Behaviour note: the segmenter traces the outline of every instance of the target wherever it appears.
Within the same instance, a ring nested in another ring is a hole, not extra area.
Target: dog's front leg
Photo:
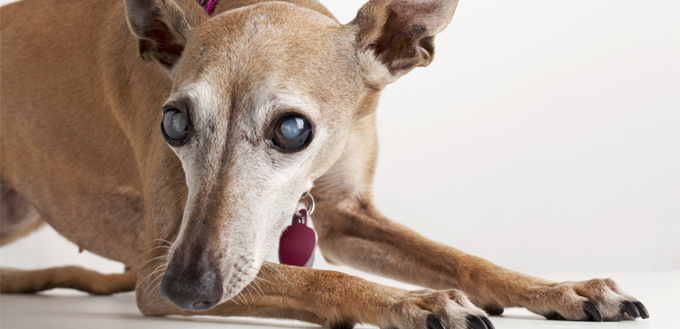
[[[614,321],[648,316],[646,309],[637,299],[622,292],[612,279],[596,279],[588,281],[556,283],[503,268],[481,258],[470,255],[448,246],[427,239],[409,229],[382,216],[370,203],[354,198],[349,198],[343,201],[328,201],[318,200],[314,220],[320,239],[320,247],[328,261],[342,263],[364,270],[419,285],[436,289],[460,289],[470,296],[471,301],[491,314],[501,314],[506,307],[523,307],[552,319]]]
[[[388,219],[375,209],[371,201],[371,183],[377,151],[374,115],[369,115],[356,123],[349,136],[344,153],[332,168],[316,181],[312,192],[317,201],[313,221],[319,235],[319,245],[325,257],[332,262],[341,263],[364,270],[433,289],[459,289],[465,292],[473,303],[491,314],[501,314],[506,307],[523,307],[549,318],[563,318],[571,320],[618,320],[640,316],[646,318],[648,314],[643,305],[636,299],[622,292],[612,280],[597,279],[583,282],[552,282],[506,269],[443,244],[432,241],[403,226]]]
[[[486,328],[484,323],[490,323],[482,311],[476,308],[459,292],[454,290],[442,291],[428,290],[408,291],[381,285],[342,273],[299,267],[265,263],[255,280],[248,285],[241,293],[209,310],[201,312],[182,311],[160,295],[157,289],[147,290],[138,288],[138,302],[144,304],[139,307],[147,311],[147,315],[203,315],[226,316],[248,316],[293,319],[320,324],[332,328],[352,328],[355,323],[368,323],[384,328],[420,328],[425,329],[452,328]]]

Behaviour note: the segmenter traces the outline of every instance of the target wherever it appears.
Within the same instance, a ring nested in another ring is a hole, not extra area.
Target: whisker
[[[232,297],[229,301],[230,301],[240,306],[242,305],[234,299],[236,298]]]
[[[269,269],[276,271],[280,276],[285,276],[281,270],[279,269],[274,265],[267,262],[263,262],[263,266],[264,265]]]
[[[155,283],[158,279],[163,277],[162,275],[158,275],[155,279],[148,284],[146,285],[145,289],[148,289],[148,287]],[[162,283],[162,280],[161,281]]]
[[[271,285],[273,285],[271,281],[265,279],[260,277],[256,277],[257,280],[260,280],[265,282]]]
[[[259,276],[258,276],[254,278],[256,279],[254,280],[257,280],[262,281],[271,285],[273,285],[272,282]]]
[[[256,291],[259,290],[259,292],[258,292],[263,300],[265,297],[265,293],[257,281],[253,281],[254,284],[255,282]]]
[[[162,242],[166,243],[170,245],[172,245],[172,242],[169,241],[164,239],[155,239],[151,240],[145,243],[147,244],[155,242]]]
[[[241,293],[240,292],[237,296],[248,308],[250,312],[250,306],[247,302],[247,301]]]
[[[246,289],[248,293],[248,295],[250,295],[252,302],[253,305],[257,304],[256,303],[255,298],[255,294],[254,294],[250,291],[250,287],[248,286],[246,286]]]
[[[154,273],[155,273],[155,270],[153,272],[149,274],[143,279],[139,281],[139,284],[141,284],[146,280]],[[155,269],[157,269],[161,266],[163,265],[161,264],[162,265],[158,265],[160,266]]]
[[[138,283],[141,284],[146,280],[148,280],[151,276],[159,271],[161,271],[167,269],[167,264],[162,264],[158,266],[153,272],[146,276],[143,280]]]
[[[248,286],[248,287],[253,289],[256,293],[258,295],[262,296],[255,286],[254,281],[250,283],[252,284]],[[249,293],[252,295],[255,295],[250,291],[249,289]]]
[[[141,255],[140,258],[142,258],[148,253],[159,248],[164,248],[169,249],[172,247],[168,246],[166,246],[160,245],[162,246],[157,246],[148,250]]]
[[[150,292],[149,290],[149,294],[158,288],[159,288],[162,282],[163,281],[159,282],[158,283]]]
[[[164,255],[163,255],[153,258],[149,260],[137,270],[139,271],[146,266],[151,262],[155,260],[157,260],[169,256],[166,254]]]

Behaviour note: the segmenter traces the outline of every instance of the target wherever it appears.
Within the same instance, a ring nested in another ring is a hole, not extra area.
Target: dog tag
[[[279,250],[279,260],[281,264],[290,265],[312,267],[314,259],[314,253],[317,242],[317,236],[314,230],[307,226],[308,217],[306,208],[298,211],[300,215],[294,215],[292,224],[285,229],[280,239]]]

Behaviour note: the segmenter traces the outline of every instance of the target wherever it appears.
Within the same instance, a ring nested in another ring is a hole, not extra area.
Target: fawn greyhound
[[[501,314],[506,307],[522,307],[551,319],[613,321],[648,317],[645,307],[609,279],[557,283],[504,269],[485,260],[429,240],[382,216],[372,203],[371,185],[376,159],[375,109],[381,89],[415,67],[428,65],[433,58],[433,39],[452,19],[458,0],[370,0],[350,23],[342,25],[315,0],[228,0],[216,1],[176,0],[75,1],[53,0],[26,0],[1,8],[2,53],[1,111],[2,244],[8,243],[47,222],[68,239],[87,250],[127,265],[126,273],[106,275],[72,266],[33,271],[1,269],[2,292],[32,292],[64,286],[102,295],[135,289],[138,307],[144,315],[234,315],[298,319],[336,328],[350,328],[356,323],[369,323],[384,328],[494,328],[486,314]],[[277,240],[291,219],[301,195],[311,190],[317,201],[314,222],[323,256],[333,263],[340,263],[429,288],[415,292],[392,288],[341,273],[264,262],[265,253]]]

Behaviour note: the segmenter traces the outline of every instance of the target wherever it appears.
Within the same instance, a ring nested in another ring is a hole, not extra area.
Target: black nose
[[[178,270],[172,266],[169,266],[163,277],[160,290],[162,295],[168,298],[178,307],[183,310],[198,311],[202,311],[210,309],[219,303],[222,297],[223,292],[221,280],[217,271],[203,268],[202,270],[195,269],[183,271]]]

